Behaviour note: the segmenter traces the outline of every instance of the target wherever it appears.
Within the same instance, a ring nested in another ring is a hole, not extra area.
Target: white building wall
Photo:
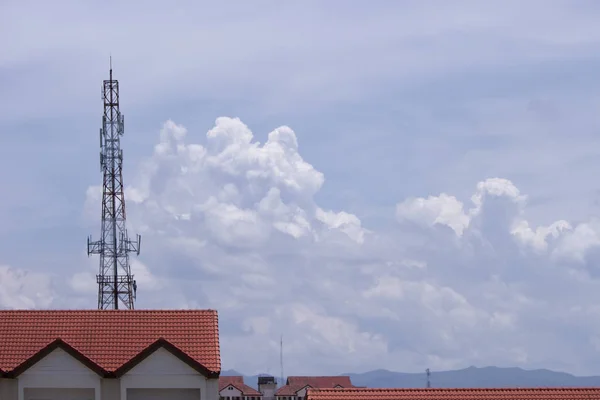
[[[204,392],[202,395],[204,396],[203,399],[212,399],[217,400],[218,398],[218,391],[219,383],[218,378],[214,379],[206,379],[206,396],[205,395]]]
[[[57,349],[22,373],[16,380],[0,379],[0,400],[25,400],[25,388],[33,389],[28,393],[39,393],[39,389],[49,388],[54,389],[92,389],[96,400],[127,400],[127,388],[155,388],[168,389],[172,388],[189,389],[199,389],[201,394],[201,400],[218,400],[218,378],[209,380],[166,350],[160,348],[132,369],[119,379],[104,379],[81,363],[62,349]],[[65,392],[66,399],[73,394]]]
[[[63,350],[59,348],[55,350],[21,374],[18,378],[18,400],[25,400],[24,393],[24,388],[89,388],[94,390],[96,400],[101,400],[101,377],[93,371],[88,368]]]
[[[258,391],[263,394],[262,399],[265,400],[274,400],[275,398],[274,392],[275,393],[277,389],[277,384],[275,383],[268,383],[266,384],[258,385]]]
[[[75,389],[53,388],[24,388],[24,395],[26,400],[93,400],[95,395],[94,393],[94,389]]]
[[[307,386],[303,388],[299,390],[298,390],[296,395],[299,397],[300,397],[304,398],[307,390],[310,386]]]
[[[209,380],[190,367],[165,349],[160,348],[153,353],[121,377],[121,400],[127,400],[127,388],[159,388],[163,389],[176,388],[196,388],[200,390],[202,400],[218,400],[218,378]],[[216,381],[210,384],[209,381]]]
[[[10,379],[0,378],[0,400],[18,400],[18,383],[16,379]]]
[[[101,384],[101,400],[120,400],[120,379],[102,379]]]

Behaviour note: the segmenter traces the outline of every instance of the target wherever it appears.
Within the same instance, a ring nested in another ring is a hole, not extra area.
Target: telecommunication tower
[[[93,241],[88,237],[87,246],[88,256],[92,254],[100,254],[99,274],[97,275],[98,293],[98,309],[119,309],[119,301],[128,309],[134,309],[134,301],[136,296],[137,286],[132,274],[129,262],[129,253],[134,252],[139,256],[140,250],[141,238],[138,234],[135,241],[130,240],[127,233],[124,191],[122,172],[123,152],[120,146],[120,138],[124,133],[124,118],[119,109],[119,85],[117,80],[113,80],[111,59],[109,80],[104,80],[102,95],[104,106],[104,113],[100,130],[100,164],[103,175],[103,183],[101,229],[101,240]]]

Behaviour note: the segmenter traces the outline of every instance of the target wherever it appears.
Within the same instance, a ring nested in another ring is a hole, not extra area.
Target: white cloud
[[[51,278],[46,274],[33,272],[4,265],[0,265],[0,307],[5,308],[18,309],[49,308],[58,295],[53,290]]]
[[[553,251],[554,255],[572,258],[581,262],[585,262],[586,255],[589,250],[594,248],[600,246],[600,223],[595,219],[591,221],[579,224],[572,230],[570,225],[564,221],[558,221],[545,230],[550,232],[553,237],[558,237],[557,229],[568,230],[568,233],[562,236],[556,247]]]
[[[284,334],[287,371],[297,373],[330,373],[373,368],[408,370],[464,367],[470,365],[501,365],[540,366],[575,371],[595,369],[586,354],[595,350],[600,327],[593,319],[571,317],[574,309],[588,309],[600,285],[595,279],[594,252],[600,245],[600,226],[594,221],[572,224],[560,219],[546,226],[537,226],[527,218],[527,198],[509,179],[491,178],[477,183],[468,203],[446,193],[401,201],[396,208],[396,217],[401,223],[397,232],[366,230],[358,217],[345,211],[325,211],[314,199],[325,177],[299,155],[297,137],[289,127],[273,131],[264,145],[255,142],[252,132],[238,119],[218,118],[203,143],[183,127],[170,121],[165,124],[153,154],[140,167],[136,184],[127,188],[130,194],[129,213],[132,230],[143,230],[145,247],[140,258],[154,279],[178,291],[178,298],[165,303],[218,308],[221,314],[224,365],[252,373],[264,371],[277,363],[279,335]],[[591,341],[574,343],[563,325],[587,332]],[[88,203],[99,201],[90,189]],[[148,302],[141,295],[138,306]],[[405,242],[403,237],[421,237]]]
[[[484,232],[487,239],[494,239],[486,234],[511,234],[517,242],[542,253],[550,251],[554,256],[566,257],[580,261],[584,261],[587,250],[600,245],[600,228],[595,220],[588,223],[581,223],[574,227],[565,220],[558,220],[547,226],[539,226],[533,229],[523,215],[527,199],[508,179],[490,178],[477,184],[476,192],[471,198],[472,208],[464,211],[463,204],[454,197],[444,193],[426,198],[411,198],[397,204],[396,215],[400,221],[407,220],[431,227],[437,224],[451,227],[457,236],[462,236],[466,229],[471,234],[481,235],[483,229],[494,229],[498,232]]]
[[[398,204],[396,208],[396,216],[401,220],[405,219],[407,220],[432,226],[436,224],[446,225],[455,231],[456,234],[460,236],[469,223],[469,216],[464,213],[462,202],[458,201],[455,197],[443,193],[438,196],[430,196],[427,198],[408,199],[403,202]]]
[[[271,132],[263,145],[253,140],[253,133],[239,119],[220,117],[206,136],[206,145],[186,143],[187,129],[170,121],[166,122],[160,134],[160,143],[155,146],[153,155],[144,165],[135,186],[126,188],[136,206],[133,218],[139,217],[139,228],[146,232],[164,230],[161,224],[148,225],[148,221],[161,221],[165,223],[181,221],[177,228],[183,234],[207,234],[219,244],[236,247],[251,248],[265,245],[276,231],[294,238],[305,237],[309,240],[319,240],[325,232],[333,230],[344,234],[349,239],[359,244],[363,242],[365,233],[357,216],[344,212],[324,211],[314,203],[313,197],[323,184],[323,175],[299,156],[296,134],[288,127],[281,127]],[[87,208],[98,209],[89,204],[99,202],[98,197],[89,192]]]

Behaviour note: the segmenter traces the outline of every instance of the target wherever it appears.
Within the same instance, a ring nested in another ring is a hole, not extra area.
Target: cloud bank
[[[278,366],[279,338],[283,334],[286,371],[298,374],[321,374],[384,368],[407,371],[457,368],[474,365],[542,367],[573,371],[598,372],[595,361],[600,341],[600,308],[595,300],[599,289],[597,264],[600,233],[598,219],[572,223],[559,219],[547,226],[534,226],[527,218],[527,197],[507,178],[487,178],[476,184],[471,198],[462,200],[445,193],[403,199],[397,203],[394,230],[367,229],[356,215],[343,210],[322,209],[314,198],[325,183],[325,176],[301,156],[297,135],[285,125],[270,132],[265,143],[256,142],[250,129],[240,119],[221,117],[203,137],[170,120],[163,125],[151,155],[139,166],[126,191],[130,231],[144,235],[142,255],[131,262],[139,284],[137,308],[208,307],[220,310],[224,366],[249,373],[266,372]],[[55,307],[68,301],[56,293],[57,285],[50,276],[1,266],[2,285],[0,305],[11,308]],[[94,299],[96,258],[90,260],[85,271],[72,276],[67,297]],[[96,222],[100,205],[100,187],[88,188],[85,209],[91,225]]]
[[[149,2],[142,20],[137,7],[124,4],[109,23],[97,4],[60,0],[65,12],[48,19],[57,3],[32,8],[21,2],[2,2],[0,31],[6,39],[0,59],[5,81],[0,117],[1,164],[3,186],[15,189],[1,201],[0,307],[96,307],[97,257],[85,258],[85,235],[99,232],[99,188],[88,188],[84,224],[77,220],[86,187],[101,180],[97,168],[98,83],[106,78],[109,41],[117,78],[122,81],[122,105],[128,119],[125,166],[130,233],[143,234],[142,255],[131,262],[139,284],[138,307],[213,307],[220,310],[224,365],[249,373],[278,371],[279,336],[283,333],[286,373],[335,373],[380,368],[414,371],[489,364],[562,369],[573,372],[597,373],[598,318],[596,305],[599,223],[589,215],[600,203],[596,188],[598,134],[598,6],[592,2],[528,1],[429,3],[415,1],[360,4],[321,2],[219,6]],[[278,119],[293,126],[255,134],[237,119],[220,118],[206,135],[213,117],[223,111],[242,116],[252,127]],[[165,112],[175,116],[160,129]]]
[[[139,291],[138,307],[211,307],[220,310],[224,365],[251,373],[277,368],[279,338],[283,333],[286,370],[295,373],[333,373],[380,368],[408,371],[465,367],[471,365],[493,365],[554,368],[571,371],[593,371],[600,328],[600,309],[594,300],[599,289],[596,264],[600,227],[596,219],[572,224],[560,219],[548,226],[535,226],[527,220],[527,197],[508,179],[490,178],[475,184],[472,197],[463,201],[447,193],[403,199],[396,205],[396,228],[390,232],[365,228],[357,216],[342,210],[322,209],[314,198],[325,182],[324,175],[301,156],[297,135],[287,126],[274,129],[263,144],[255,141],[251,130],[238,119],[221,117],[204,138],[169,120],[163,125],[152,155],[143,162],[127,191],[130,228],[143,234],[145,247],[140,259],[145,280]],[[99,187],[88,189],[89,218],[97,218]]]

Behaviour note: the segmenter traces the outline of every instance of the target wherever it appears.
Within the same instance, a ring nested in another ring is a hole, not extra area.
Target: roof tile
[[[373,389],[366,388],[324,389],[309,389],[307,393],[307,400],[600,400],[600,387],[596,388],[511,388],[491,389],[481,388],[459,389]]]
[[[245,396],[251,396],[255,397],[258,396],[262,396],[262,394],[253,388],[245,384],[242,376],[220,376],[219,379],[219,392],[225,388],[231,385],[237,389]]]
[[[160,338],[164,339],[212,372],[219,373],[221,368],[217,311],[213,310],[0,310],[0,370],[7,372],[20,365],[56,339],[61,339],[82,354],[107,371],[113,372]]]
[[[286,385],[278,389],[275,394],[278,396],[292,396],[296,394],[296,392],[307,386],[314,388],[332,388],[339,386],[346,388],[350,388],[353,387],[349,376],[291,376],[287,378]]]

